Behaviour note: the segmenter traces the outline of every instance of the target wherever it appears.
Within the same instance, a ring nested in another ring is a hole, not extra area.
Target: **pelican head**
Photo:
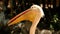
[[[44,13],[42,8],[40,6],[36,5],[32,5],[31,8],[31,9],[38,10],[39,10],[40,14],[41,12],[41,17],[44,17]]]

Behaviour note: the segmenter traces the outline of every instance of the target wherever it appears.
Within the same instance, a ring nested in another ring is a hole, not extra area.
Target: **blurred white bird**
[[[49,30],[42,30],[40,34],[51,34],[53,33]]]

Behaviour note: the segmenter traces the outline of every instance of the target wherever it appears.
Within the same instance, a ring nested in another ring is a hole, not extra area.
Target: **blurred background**
[[[7,22],[12,18],[18,14],[28,9],[28,8],[30,8],[33,4],[36,4],[39,5],[40,7],[42,7],[43,10],[45,14],[45,17],[41,19],[40,23],[38,24],[37,29],[38,32],[37,33],[40,34],[40,31],[42,31],[43,29],[48,30],[52,32],[52,34],[60,34],[60,13],[59,12],[60,12],[60,0],[0,0],[0,32],[1,34],[5,34],[6,33],[6,34],[23,34],[21,32],[23,32],[25,34],[26,33],[27,34],[28,31],[26,32],[26,31],[23,31],[23,30],[25,30],[24,28],[21,30],[20,27],[18,27],[17,25],[14,25],[10,27],[9,26],[7,26]],[[23,22],[26,22],[26,21],[23,21]],[[29,21],[27,21],[28,23]],[[24,24],[24,23],[21,23]],[[20,31],[22,31],[20,32]],[[23,25],[22,25],[23,26]],[[13,32],[13,33],[12,33]]]

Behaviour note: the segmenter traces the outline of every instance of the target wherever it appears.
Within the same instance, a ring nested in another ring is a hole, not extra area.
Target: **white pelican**
[[[23,21],[24,20],[28,20],[32,21],[32,25],[31,25],[29,34],[35,34],[35,32],[37,25],[42,17],[44,16],[44,13],[41,7],[37,5],[32,5],[30,8],[24,11],[13,18],[8,22],[8,26],[16,24],[19,22]]]

